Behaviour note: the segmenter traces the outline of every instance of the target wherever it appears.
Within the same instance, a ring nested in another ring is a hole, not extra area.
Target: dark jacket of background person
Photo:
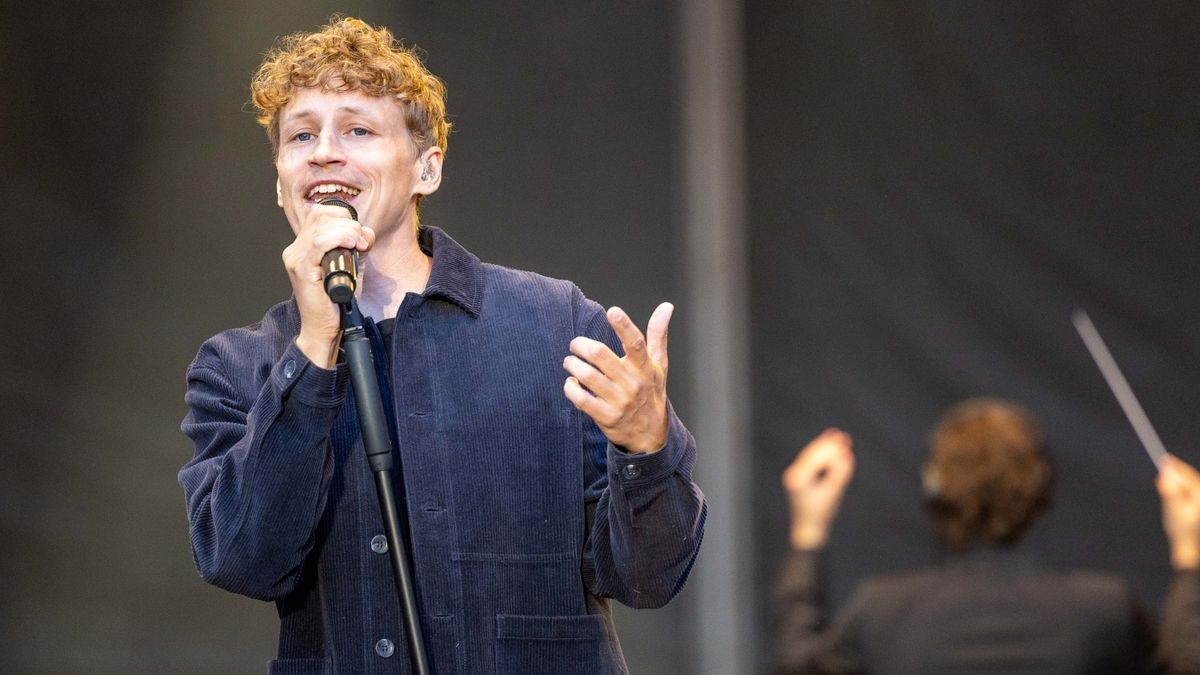
[[[778,642],[778,673],[980,673],[1111,674],[1168,672],[1167,664],[1197,663],[1200,635],[1200,572],[1176,571],[1165,603],[1160,650],[1153,627],[1120,579],[1110,574],[1053,571],[1011,548],[986,547],[951,557],[944,564],[916,571],[873,578],[863,583],[832,621],[827,608],[824,555],[821,551],[794,551],[786,561],[776,591]]]
[[[687,428],[671,413],[666,446],[656,454],[629,454],[609,443],[594,423],[563,398],[561,362],[573,337],[586,334],[621,349],[603,311],[572,284],[482,263],[439,229],[423,228],[419,241],[434,262],[425,293],[407,295],[393,326],[390,379],[408,509],[407,524],[422,627],[434,673],[617,673],[626,671],[607,597],[635,607],[660,607],[681,589],[700,545],[705,511],[703,496],[690,478],[697,448]],[[408,673],[409,661],[372,476],[367,466],[343,363],[332,372],[315,367],[293,343],[300,323],[294,303],[285,301],[252,326],[224,332],[206,342],[189,370],[185,431],[196,443],[196,455],[179,473],[186,494],[195,562],[204,579],[233,592],[276,602],[281,620],[278,659],[271,664],[272,673]]]
[[[825,546],[856,464],[850,435],[830,428],[804,447],[782,476],[791,509],[790,554],[776,588],[777,660],[779,673],[1016,673],[1073,674],[1193,672],[1200,668],[1200,538],[1200,471],[1169,455],[1162,458],[1157,482],[1174,575],[1167,598],[1161,630],[1155,631],[1121,579],[1111,574],[1048,570],[1017,546],[1027,529],[1048,508],[1053,492],[1053,472],[1036,417],[1021,405],[994,399],[971,399],[946,411],[932,434],[928,459],[921,471],[924,505],[948,554],[943,564],[867,580],[832,621],[826,602]]]

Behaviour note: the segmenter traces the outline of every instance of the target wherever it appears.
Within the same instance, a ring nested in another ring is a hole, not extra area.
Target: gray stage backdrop
[[[192,451],[181,433],[183,371],[202,339],[221,329],[250,322],[289,291],[278,257],[291,234],[275,204],[269,146],[245,106],[249,74],[276,35],[316,26],[335,10],[387,25],[428,52],[429,66],[447,81],[454,123],[444,185],[424,215],[487,260],[574,279],[593,299],[626,307],[643,322],[658,300],[683,298],[678,29],[687,2],[172,2],[21,3],[5,0],[0,11],[0,148],[7,248],[0,411],[0,672],[261,673],[274,648],[274,607],[205,586],[193,572],[176,472]],[[1056,509],[1033,533],[1029,546],[1056,564],[1114,570],[1128,576],[1145,604],[1156,609],[1168,574],[1150,466],[1070,327],[1067,312],[1078,303],[1091,310],[1171,449],[1197,463],[1197,302],[1200,133],[1197,123],[1200,12],[1193,3],[745,2],[746,120],[751,290],[753,446],[741,449],[753,470],[753,511],[740,526],[754,531],[755,603],[765,629],[767,589],[784,548],[784,515],[777,474],[800,444],[828,424],[854,432],[861,462],[833,541],[835,596],[842,599],[863,575],[927,562],[936,556],[916,495],[925,432],[941,408],[964,395],[991,394],[1022,399],[1044,417],[1060,476]],[[692,588],[667,610],[619,613],[618,626],[634,673],[697,673]],[[684,320],[672,332],[672,394],[686,421],[691,398],[683,383],[712,365],[689,361]],[[770,641],[764,629],[752,647],[759,669],[766,669]]]
[[[572,279],[601,304],[621,304],[643,323],[658,300],[677,298],[674,72],[670,6],[655,3],[170,2],[4,3],[0,40],[6,208],[18,275],[7,274],[1,519],[4,539],[0,593],[0,670],[7,672],[262,672],[274,649],[275,607],[206,586],[192,569],[182,494],[174,475],[192,450],[177,428],[183,414],[184,370],[204,337],[252,321],[290,292],[279,256],[292,234],[275,202],[270,147],[246,106],[249,77],[275,36],[317,26],[337,9],[392,28],[406,41],[427,51],[429,67],[446,80],[454,124],[442,190],[426,204],[424,221],[441,226],[486,260]],[[620,616],[628,656],[642,671],[678,668],[687,646],[678,607]],[[673,385],[687,379],[682,349],[674,360]],[[686,393],[671,387],[686,415]],[[681,325],[674,342],[687,343]]]
[[[1200,195],[1199,89],[1200,53],[1193,47],[1200,10],[1196,3],[979,2],[749,3],[746,13],[755,383],[755,485],[762,487],[758,569],[763,590],[785,546],[783,503],[776,476],[797,446],[829,424],[853,432],[860,462],[832,541],[833,579],[839,601],[865,575],[924,563],[936,557],[932,535],[919,505],[918,473],[928,430],[941,410],[962,396],[991,395],[1023,400],[1041,415],[1059,476],[1055,509],[1032,531],[1028,547],[1055,564],[1117,571],[1133,582],[1139,599],[1157,610],[1169,574],[1151,464],[1069,323],[1075,305],[1088,308],[1169,448],[1192,462],[1200,462],[1199,299]]]

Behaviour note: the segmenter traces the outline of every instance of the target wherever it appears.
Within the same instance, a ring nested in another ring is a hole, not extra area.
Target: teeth
[[[329,183],[331,184],[320,184],[314,187],[309,191],[308,196],[310,198],[317,194],[331,194],[337,192],[342,192],[350,196],[355,196],[359,194],[360,190],[343,185]]]

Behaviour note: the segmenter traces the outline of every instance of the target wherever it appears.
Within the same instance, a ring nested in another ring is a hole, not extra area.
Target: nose
[[[344,162],[345,156],[337,133],[321,133],[313,147],[309,162],[312,164],[321,166],[336,163]]]

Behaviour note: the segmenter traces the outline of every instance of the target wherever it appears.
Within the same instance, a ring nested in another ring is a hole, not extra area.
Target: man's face
[[[333,197],[354,205],[361,222],[383,236],[412,221],[414,195],[431,193],[430,181],[420,181],[422,158],[418,156],[407,129],[400,104],[392,99],[366,95],[360,92],[329,92],[314,88],[303,88],[279,113],[280,142],[276,163],[279,187],[278,201],[294,231],[298,232],[312,206],[322,200]]]

